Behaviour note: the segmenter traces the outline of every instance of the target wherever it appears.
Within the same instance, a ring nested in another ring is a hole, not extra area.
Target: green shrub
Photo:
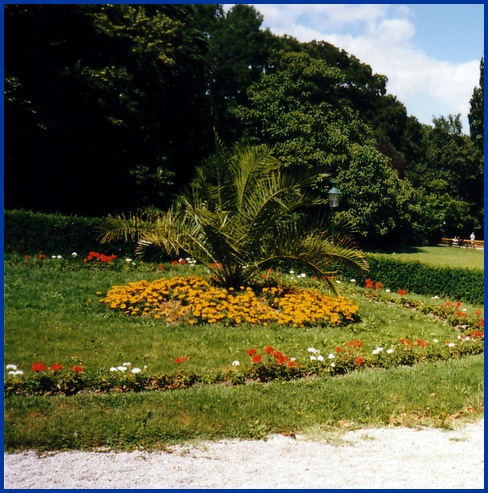
[[[417,261],[404,261],[391,258],[387,258],[383,255],[367,254],[366,256],[370,267],[368,273],[359,275],[355,272],[342,269],[342,277],[346,280],[355,278],[358,284],[364,286],[365,281],[369,278],[375,282],[381,282],[384,287],[396,291],[400,289],[421,295],[438,296],[475,304],[484,304],[484,272],[478,269],[460,268],[454,268],[428,265]]]
[[[93,250],[103,253],[114,253],[118,255],[128,254],[134,252],[134,245],[121,242],[104,245],[100,245],[100,232],[96,229],[101,219],[75,216],[69,216],[56,213],[47,214],[22,210],[10,210],[4,212],[4,252],[34,255],[41,253],[48,255],[68,255],[74,252],[84,255]]]

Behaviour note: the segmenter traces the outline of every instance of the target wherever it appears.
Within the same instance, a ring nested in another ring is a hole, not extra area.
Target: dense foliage
[[[140,252],[148,247],[159,248],[167,255],[189,256],[211,270],[218,284],[227,288],[253,285],[264,270],[278,266],[282,261],[292,261],[324,281],[335,291],[335,284],[330,280],[337,265],[347,265],[359,270],[367,270],[367,263],[348,232],[346,222],[331,235],[331,219],[322,213],[324,201],[309,189],[311,180],[315,180],[315,173],[293,173],[281,169],[280,162],[266,146],[251,146],[229,154],[223,148],[218,158],[197,169],[196,177],[175,206],[164,213],[108,216],[99,227],[104,233],[102,243],[125,239],[137,240]]]
[[[419,123],[395,96],[387,93],[387,78],[348,53],[326,42],[301,43],[289,36],[276,36],[261,27],[263,16],[251,5],[235,5],[227,12],[218,4],[100,5],[5,5],[5,208],[97,216],[149,207],[167,210],[192,178],[194,170],[214,152],[215,131],[229,146],[236,143],[273,145],[284,168],[314,170],[317,176],[325,172],[338,177],[344,200],[340,213],[356,223],[359,241],[373,243],[423,243],[445,236],[468,236],[474,230],[479,238],[483,238],[483,59],[480,65],[480,87],[474,88],[469,117],[469,137],[461,131],[459,115],[438,116],[430,127]],[[317,179],[314,188],[325,191],[330,184]]]

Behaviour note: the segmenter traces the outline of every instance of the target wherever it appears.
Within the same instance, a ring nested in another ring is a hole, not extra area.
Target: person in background
[[[471,246],[474,250],[475,246],[475,235],[473,231],[470,236],[471,244]]]

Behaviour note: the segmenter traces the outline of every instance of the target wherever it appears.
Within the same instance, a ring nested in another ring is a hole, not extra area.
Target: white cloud
[[[263,27],[269,27],[271,31],[278,35],[288,34],[303,42],[314,40],[324,40],[356,57],[362,62],[372,66],[373,72],[388,76],[387,91],[396,96],[407,108],[408,113],[416,117],[423,123],[432,124],[432,116],[461,113],[465,133],[469,131],[467,120],[470,99],[474,88],[479,82],[479,60],[456,63],[435,59],[415,45],[415,26],[411,20],[411,13],[407,5],[381,5],[295,4],[253,4],[264,17]]]

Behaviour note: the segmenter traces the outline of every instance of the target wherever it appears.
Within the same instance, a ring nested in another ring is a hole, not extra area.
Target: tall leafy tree
[[[470,109],[468,117],[470,128],[470,136],[476,149],[483,155],[484,153],[484,58],[482,58],[480,62],[480,73],[479,86],[475,87],[470,102]]]
[[[208,143],[212,135],[206,95],[204,58],[208,42],[193,23],[194,5],[8,5],[5,18],[6,71],[9,77],[8,90],[11,96],[6,105],[6,178],[8,185],[7,205],[96,214],[147,204],[167,206],[176,190],[189,179],[196,163],[209,152]],[[24,143],[31,133],[28,147]],[[21,106],[30,111],[19,112]]]

